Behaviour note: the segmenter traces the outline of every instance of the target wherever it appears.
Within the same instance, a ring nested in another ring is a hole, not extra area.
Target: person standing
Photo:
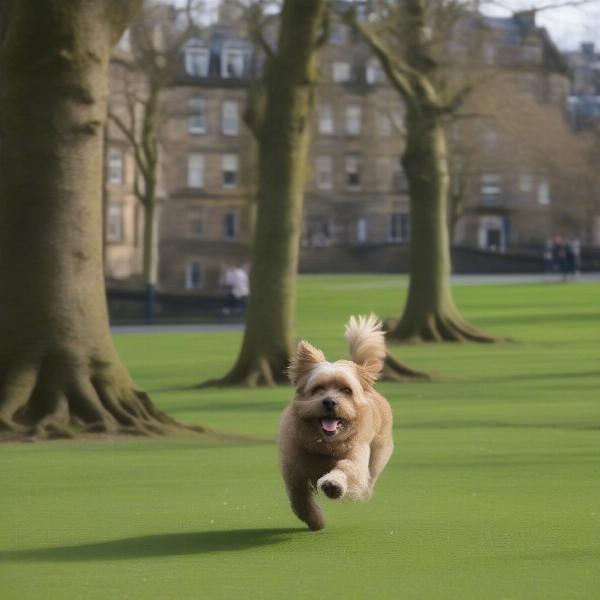
[[[231,292],[235,299],[235,306],[236,310],[243,314],[247,306],[249,294],[249,278],[245,269],[242,266],[238,265],[233,269],[231,280],[232,280],[232,287]]]

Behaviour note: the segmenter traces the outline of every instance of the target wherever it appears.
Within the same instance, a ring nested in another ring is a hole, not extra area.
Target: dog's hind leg
[[[287,482],[287,489],[293,511],[299,519],[305,522],[311,530],[319,530],[325,528],[325,519],[323,513],[315,500],[314,493],[308,481],[299,481]]]

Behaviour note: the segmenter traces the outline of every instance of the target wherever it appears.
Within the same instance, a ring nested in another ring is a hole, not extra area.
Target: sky
[[[536,21],[539,25],[547,28],[558,47],[562,50],[577,50],[583,41],[593,41],[600,50],[600,0],[481,0],[482,10],[487,14],[499,16],[509,16],[513,10],[525,10],[537,7],[556,7],[554,8],[546,8],[538,12]],[[215,7],[219,5],[219,0],[204,0],[208,6]],[[173,0],[179,4],[183,4],[185,0]],[[568,6],[576,4],[579,6]]]
[[[555,42],[561,50],[573,50],[579,48],[581,41],[593,41],[600,50],[600,0],[591,0],[578,6],[567,6],[577,3],[570,0],[497,0],[493,0],[482,10],[487,14],[502,16],[509,15],[511,10],[523,10],[543,6],[556,6],[556,8],[549,8],[539,11],[536,17],[536,22],[541,26],[546,27]]]

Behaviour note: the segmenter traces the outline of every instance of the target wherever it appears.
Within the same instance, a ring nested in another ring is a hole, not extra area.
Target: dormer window
[[[210,53],[207,48],[199,47],[188,47],[185,51],[185,70],[188,75],[199,77],[207,77],[209,73],[209,67]]]
[[[225,48],[222,53],[221,60],[221,76],[225,78],[241,79],[244,75],[244,70],[245,62],[244,51],[241,49],[229,48]]]

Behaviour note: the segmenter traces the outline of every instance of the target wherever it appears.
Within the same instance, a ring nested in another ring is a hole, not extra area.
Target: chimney
[[[222,0],[219,6],[219,16],[218,21],[223,24],[233,24],[238,23],[241,21],[243,14],[243,9],[240,5],[240,3],[235,0]]]
[[[594,57],[595,53],[595,46],[594,42],[582,42],[581,45],[581,52],[587,57]]]
[[[534,28],[536,24],[536,10],[525,10],[513,13],[513,19],[520,25],[526,28]]]

